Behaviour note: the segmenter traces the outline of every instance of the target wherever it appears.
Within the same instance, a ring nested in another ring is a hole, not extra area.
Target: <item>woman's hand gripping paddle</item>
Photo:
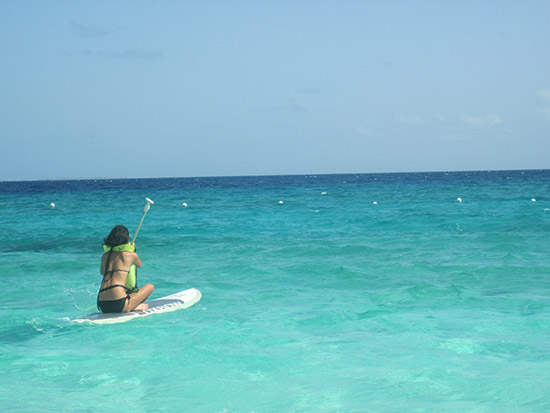
[[[151,199],[147,198],[146,199],[147,202],[144,208],[144,212],[143,213],[140,221],[136,231],[134,235],[132,241],[132,243],[133,245],[143,222],[144,218],[150,207],[150,206],[154,204],[154,203]]]

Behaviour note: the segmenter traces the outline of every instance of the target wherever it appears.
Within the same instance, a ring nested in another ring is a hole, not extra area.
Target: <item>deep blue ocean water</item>
[[[0,410],[7,411],[89,412],[131,410],[153,412],[550,412],[550,171],[519,171],[199,178],[0,182]],[[125,224],[133,233],[143,212],[146,196],[156,201],[146,217],[136,242],[143,264],[138,281],[156,284],[153,299],[195,286],[204,298],[190,309],[138,319],[122,324],[103,326],[76,325],[69,320],[95,311],[102,240],[115,224]]]

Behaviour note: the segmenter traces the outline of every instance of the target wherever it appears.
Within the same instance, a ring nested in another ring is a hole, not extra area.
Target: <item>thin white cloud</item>
[[[362,139],[365,138],[374,139],[378,139],[383,138],[381,134],[363,126],[364,125],[360,125],[355,128],[356,135]]]
[[[157,60],[163,57],[162,50],[129,49],[124,50],[108,52],[106,52],[104,56],[126,60]]]
[[[545,118],[550,119],[550,107],[540,107],[536,109],[536,113],[537,113],[541,115]]]
[[[456,133],[444,133],[440,135],[439,136],[440,139],[444,141],[451,142],[455,141],[456,142],[470,141],[474,139],[474,136],[470,134],[464,133],[458,133],[454,132]]]
[[[101,25],[87,25],[73,22],[71,25],[71,29],[74,34],[79,37],[84,38],[97,38],[107,36],[117,31],[117,29],[111,28],[106,27]]]
[[[67,55],[72,57],[76,56],[80,56],[104,58],[109,58],[125,60],[133,60],[152,61],[161,59],[164,54],[162,50],[157,50],[135,49],[131,48],[117,51],[100,51],[84,50],[73,52],[68,52]]]
[[[478,125],[499,125],[503,123],[499,115],[493,114],[489,114],[485,116],[473,116],[466,114],[460,116],[460,121],[467,124]]]
[[[500,116],[499,116],[495,114],[488,114],[487,116],[487,120],[489,123],[498,125],[502,124],[502,120],[501,120]]]
[[[395,117],[394,120],[399,123],[410,125],[429,125],[444,124],[448,122],[447,116],[439,115],[431,115],[423,116],[415,114],[410,114],[406,115],[400,115]]]
[[[396,122],[407,124],[411,124],[415,125],[424,123],[424,118],[418,115],[400,115],[395,118]]]
[[[307,112],[307,108],[299,103],[293,98],[290,98],[285,100],[275,108],[278,110],[297,113],[303,113]]]
[[[540,89],[537,93],[538,95],[544,99],[546,99],[550,100],[550,89]]]
[[[316,94],[320,93],[320,89],[314,86],[304,86],[298,88],[298,93],[303,94],[308,94],[306,95],[312,94]]]
[[[368,136],[367,135],[369,134],[369,130],[361,125],[356,127],[356,132],[360,135]]]

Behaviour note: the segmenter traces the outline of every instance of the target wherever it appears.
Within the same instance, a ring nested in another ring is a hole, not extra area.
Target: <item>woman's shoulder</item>
[[[136,252],[126,251],[122,252],[120,252],[120,256],[124,259],[134,259],[138,256]]]
[[[120,252],[121,255],[126,256],[136,256],[137,254],[137,252],[133,251],[124,251]]]

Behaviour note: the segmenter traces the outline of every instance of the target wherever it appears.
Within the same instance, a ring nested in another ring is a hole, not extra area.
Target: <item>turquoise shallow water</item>
[[[550,273],[549,248],[550,220],[550,171],[515,171],[507,172],[482,172],[175,179],[18,182],[0,182],[0,321],[0,404],[3,411],[113,411],[123,409],[143,411],[243,412],[316,412],[415,411],[536,412],[550,411]],[[95,311],[102,240],[115,224],[124,224],[135,231],[147,196],[155,201],[136,240],[143,264],[138,280],[156,284],[154,298],[192,287],[202,290],[203,300],[190,309],[140,319],[108,327],[75,325],[68,320]]]

